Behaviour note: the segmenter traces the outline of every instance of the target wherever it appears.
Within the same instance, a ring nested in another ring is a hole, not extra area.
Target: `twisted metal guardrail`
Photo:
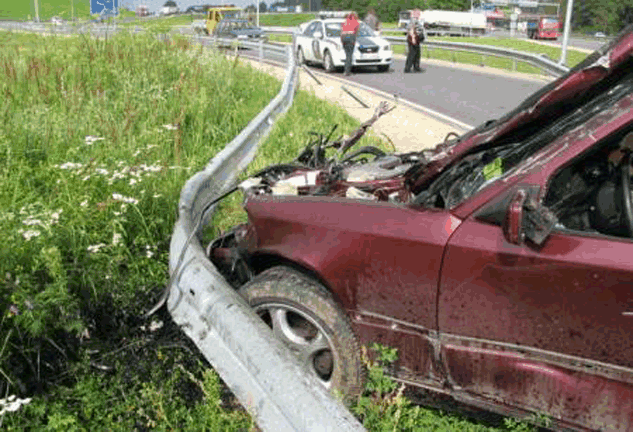
[[[282,343],[275,338],[270,330],[228,283],[208,259],[200,242],[202,229],[214,211],[214,203],[230,190],[238,175],[252,159],[259,143],[273,126],[276,117],[291,106],[298,78],[298,72],[291,46],[285,48],[288,60],[286,78],[280,92],[256,118],[201,171],[188,180],[181,192],[179,212],[170,247],[170,277],[167,306],[174,320],[196,344],[241,402],[256,419],[259,426],[266,431],[364,431],[363,427],[349,412],[341,402],[334,399],[314,377],[306,375],[298,361]]]
[[[559,76],[563,75],[569,71],[568,67],[561,65],[543,55],[538,55],[505,48],[461,42],[427,41],[423,44],[430,48],[435,48],[456,51],[461,51],[479,54],[483,56],[492,56],[513,59],[514,70],[516,70],[516,62],[522,62],[527,63],[539,68],[549,74],[555,76]],[[294,34],[296,28],[280,27],[263,27],[264,31],[271,34]],[[406,38],[402,36],[382,36],[393,44],[406,45]]]

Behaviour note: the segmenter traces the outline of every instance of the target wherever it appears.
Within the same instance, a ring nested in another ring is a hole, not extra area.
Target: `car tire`
[[[380,65],[377,67],[379,72],[386,72],[388,71],[390,66],[388,65]]]
[[[329,51],[325,51],[324,56],[324,68],[326,72],[330,73],[334,72],[336,68],[335,68],[331,55]]]
[[[298,66],[300,66],[306,64],[305,57],[303,51],[301,47],[299,47],[297,51],[297,62]]]
[[[264,271],[240,288],[239,292],[279,339],[297,355],[305,371],[315,377],[331,392],[342,394],[346,402],[350,403],[357,399],[363,389],[364,371],[359,344],[345,313],[336,302],[329,291],[321,284],[300,272],[288,267],[278,266]]]

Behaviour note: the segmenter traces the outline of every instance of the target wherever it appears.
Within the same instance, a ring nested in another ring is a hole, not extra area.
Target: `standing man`
[[[378,19],[374,9],[372,7],[368,12],[364,20],[364,23],[368,25],[372,30],[376,32],[380,32],[380,23]]]
[[[408,51],[404,73],[410,73],[413,67],[414,72],[421,72],[420,61],[421,56],[420,43],[424,41],[425,38],[424,25],[417,20],[411,19],[407,33],[407,39]]]
[[[342,24],[341,33],[341,41],[346,55],[345,64],[345,75],[347,76],[351,75],[352,63],[354,47],[355,47],[357,33],[360,25],[358,18],[355,12],[351,12],[346,16],[346,21]]]

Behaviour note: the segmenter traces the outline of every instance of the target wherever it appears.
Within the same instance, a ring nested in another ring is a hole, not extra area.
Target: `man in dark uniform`
[[[422,72],[420,65],[421,52],[420,47],[420,43],[424,41],[425,37],[425,33],[423,24],[417,20],[411,19],[407,33],[408,52],[404,72],[407,73],[411,72],[412,67],[414,72]]]

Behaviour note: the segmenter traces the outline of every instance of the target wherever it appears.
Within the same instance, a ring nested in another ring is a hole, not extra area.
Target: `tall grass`
[[[64,393],[59,385],[85,385],[81,359],[90,344],[106,345],[109,350],[120,350],[138,329],[139,317],[157,297],[167,281],[168,244],[174,223],[177,199],[184,181],[230,141],[277,93],[281,84],[270,77],[239,66],[219,55],[191,47],[185,39],[161,41],[151,37],[123,35],[103,41],[87,38],[50,38],[2,33],[0,37],[0,213],[0,226],[5,234],[0,240],[0,394],[33,395],[50,391]],[[117,357],[109,356],[106,363],[117,363]]]

